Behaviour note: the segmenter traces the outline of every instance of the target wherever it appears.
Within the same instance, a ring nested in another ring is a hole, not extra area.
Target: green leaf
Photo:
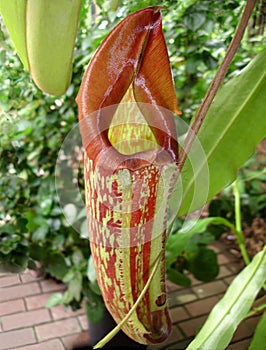
[[[208,218],[201,219],[195,222],[191,221],[185,226],[176,233],[170,235],[167,240],[166,247],[166,262],[168,269],[178,256],[184,251],[190,240],[193,235],[205,232],[209,224],[216,225],[223,225],[230,228],[230,229],[234,229],[234,226],[227,220],[223,218],[219,217],[212,217]]]
[[[46,268],[49,273],[53,276],[61,280],[62,280],[68,271],[68,267],[64,256],[62,254],[58,253],[53,253],[55,254],[51,254],[47,260],[47,264]]]
[[[87,219],[83,221],[80,227],[80,231],[81,237],[87,239],[89,237],[88,228],[88,224]]]
[[[208,68],[208,69],[213,70],[217,67],[217,59],[211,55],[211,53],[205,50],[202,53],[202,57],[203,61]]]
[[[38,245],[33,243],[32,245],[31,243],[29,250],[30,248],[30,257],[34,260],[39,261],[43,263],[45,262],[47,255],[47,249],[45,247],[41,246]]]
[[[58,292],[59,293],[55,293],[49,297],[46,303],[46,308],[50,308],[63,303],[63,296],[62,294]]]
[[[86,312],[87,316],[92,323],[97,323],[101,321],[103,316],[104,310],[104,303],[98,286],[97,288],[97,282],[94,283],[86,281],[83,281],[83,290],[82,290],[87,300],[86,305]]]
[[[189,154],[190,159],[186,160],[181,176],[182,186],[183,190],[181,207],[178,214],[180,216],[199,208],[203,205],[222,189],[236,178],[237,171],[252,154],[257,144],[262,140],[265,135],[266,127],[266,103],[263,103],[266,93],[266,50],[263,50],[260,54],[256,56],[246,68],[237,76],[232,79],[220,89],[203,123],[198,135],[198,141],[195,141]]]
[[[91,291],[100,296],[102,295],[101,291],[98,284],[97,279],[95,282],[91,282],[90,281],[89,286],[91,290]]]
[[[75,221],[77,217],[77,208],[74,204],[70,203],[69,203],[65,205],[63,209],[63,212],[65,216],[66,220],[65,226],[71,226]]]
[[[67,292],[65,294],[64,299],[64,303],[68,303],[73,300],[79,301],[81,297],[82,285],[82,275],[80,272],[76,272],[76,273],[73,278],[69,283]]]
[[[96,281],[96,275],[93,259],[91,254],[88,261],[87,275],[88,279],[93,283]]]
[[[45,223],[34,231],[32,235],[32,241],[36,243],[36,242],[44,240],[46,236],[49,231],[49,226],[45,221]]]
[[[13,225],[12,227],[12,225],[7,223],[0,227],[0,234],[3,233],[7,234],[11,234],[15,233],[15,229]]]
[[[87,211],[86,207],[83,208],[83,210],[82,208],[78,214],[76,219],[78,220],[85,217],[86,219]]]
[[[22,108],[18,111],[18,115],[24,118],[26,118],[41,105],[42,101],[43,103],[42,99],[37,100],[31,101],[28,103]],[[27,122],[27,129],[30,125],[30,130],[32,130],[32,124],[31,126],[28,120]],[[22,131],[20,127],[18,130],[19,132],[24,131],[24,129],[23,127]],[[23,120],[27,121],[24,119],[23,119]]]
[[[74,265],[78,266],[79,265],[84,261],[84,257],[81,250],[80,249],[76,249],[73,253],[72,256],[72,260],[74,264]]]
[[[198,254],[194,255],[191,259],[187,258],[187,263],[186,267],[194,276],[197,279],[204,282],[208,282],[212,280],[218,275],[219,271],[219,266],[217,262],[217,256],[215,252],[212,250],[204,247],[199,250]]]
[[[17,124],[17,130],[18,132],[23,134],[26,135],[30,134],[32,130],[32,124],[27,120],[20,120]]]
[[[27,228],[29,231],[33,231],[40,227],[45,227],[49,230],[49,226],[46,218],[40,215],[36,214],[36,212],[34,211],[30,211],[30,210],[25,213],[25,217],[28,221],[27,224]]]
[[[233,281],[223,298],[219,301],[213,309],[204,325],[194,340],[188,346],[187,350],[202,349],[225,349],[229,343],[238,325],[246,315],[263,284],[266,278],[266,246],[264,250],[257,254],[249,265],[245,269],[241,271]]]
[[[172,268],[168,268],[170,269],[167,269],[167,279],[176,284],[181,286],[188,287],[191,285],[191,280],[187,276],[180,272],[176,269]]]
[[[40,207],[42,211],[42,214],[45,215],[49,214],[50,211],[53,203],[53,199],[51,197],[47,197],[43,199],[40,204]]]
[[[77,270],[75,269],[77,268],[73,267],[71,268],[70,268],[64,276],[63,280],[62,278],[63,283],[67,283],[66,284],[70,282],[73,278],[74,279],[75,274]]]
[[[91,322],[95,324],[99,323],[102,319],[104,314],[104,304],[101,297],[92,293],[89,299],[86,304],[86,313],[88,318]]]
[[[255,333],[252,340],[248,350],[256,350],[261,349],[262,346],[266,344],[266,331],[265,333],[266,327],[266,312],[264,312],[256,328]]]
[[[215,239],[214,235],[208,232],[204,232],[200,234],[196,234],[192,236],[186,247],[186,252],[193,253],[197,253],[200,245],[206,245],[212,243]]]
[[[187,13],[189,14],[185,17],[184,18],[184,25],[189,29],[193,31],[195,31],[199,29],[203,24],[206,20],[206,16],[204,14],[200,13]]]

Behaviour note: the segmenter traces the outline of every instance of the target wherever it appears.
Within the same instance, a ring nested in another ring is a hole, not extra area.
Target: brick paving
[[[55,292],[66,290],[65,286],[52,280],[34,276],[29,270],[20,274],[0,273],[0,350],[69,350],[89,344],[89,332],[84,307],[75,312],[62,306],[57,306],[50,309],[45,308],[46,300]],[[218,259],[220,263],[220,273],[216,280],[205,284],[193,279],[191,288],[182,288],[168,282],[169,302],[170,312],[173,325],[173,330],[167,341],[162,344],[148,347],[149,350],[165,349],[172,350],[185,349],[204,322],[215,303],[222,297],[228,286],[240,268],[237,260],[227,251],[222,243],[216,242],[213,247],[218,254]],[[244,350],[248,347],[260,316],[256,316],[243,321],[235,333],[228,350]]]

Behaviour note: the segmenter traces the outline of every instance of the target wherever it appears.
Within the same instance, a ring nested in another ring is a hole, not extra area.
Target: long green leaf
[[[229,343],[238,325],[245,316],[252,304],[256,296],[263,284],[266,278],[266,246],[264,250],[257,254],[252,261],[234,280],[223,297],[216,305],[213,309],[204,325],[194,340],[188,346],[187,350],[202,349],[225,349]]]
[[[265,101],[266,91],[266,50],[264,50],[252,60],[250,64],[237,76],[224,85],[218,93],[207,115],[199,132],[198,137],[189,153],[189,157],[186,162],[182,171],[180,183],[177,186],[176,195],[182,191],[181,207],[179,211],[179,216],[199,208],[203,205],[227,185],[231,183],[236,177],[237,171],[252,154],[256,146],[263,138],[266,134],[266,105]]]
[[[262,346],[266,346],[266,312],[264,312],[260,320],[255,332],[254,336],[250,345],[249,350],[256,350],[261,349]]]

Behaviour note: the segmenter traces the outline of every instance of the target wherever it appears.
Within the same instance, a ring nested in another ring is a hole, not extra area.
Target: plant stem
[[[256,3],[256,0],[247,0],[247,2],[242,15],[239,23],[237,27],[233,38],[231,42],[224,58],[209,88],[198,111],[196,116],[190,128],[180,153],[179,160],[179,171],[180,173],[187,158],[188,153],[200,129],[208,111],[213,100],[216,95],[219,88],[237,51],[242,39],[250,17],[252,13],[254,7]]]
[[[237,178],[233,184],[233,188],[235,203],[235,233],[237,237],[237,241],[242,255],[245,263],[247,266],[250,262],[250,261],[245,245],[245,240],[242,229],[241,210],[240,197],[240,193],[238,183],[238,182]]]
[[[245,319],[253,316],[263,312],[266,310],[266,303],[264,303],[260,305],[252,308],[253,309],[249,311],[244,318]],[[265,298],[265,296],[261,298],[257,300],[256,301],[257,304],[260,300],[264,300]]]

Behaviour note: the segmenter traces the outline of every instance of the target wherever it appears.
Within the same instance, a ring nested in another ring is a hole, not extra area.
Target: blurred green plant
[[[167,276],[169,280],[176,284],[187,287],[191,285],[191,280],[187,273],[190,272],[196,279],[204,282],[208,282],[216,278],[219,272],[219,266],[217,260],[217,255],[215,251],[207,247],[207,245],[212,243],[220,237],[221,233],[228,229],[234,230],[234,226],[227,220],[221,217],[209,217],[187,222],[189,226],[183,225],[184,221],[180,219],[175,220],[170,236],[168,238],[166,246],[166,260]],[[223,230],[217,230],[217,226]]]
[[[266,212],[265,204],[266,196],[265,192],[266,180],[266,170],[265,166],[266,162],[266,157],[261,154],[257,151],[241,169],[239,170],[237,179],[241,204],[241,210],[242,216],[247,224],[250,225],[255,217],[266,217]],[[235,222],[234,191],[233,186],[229,186],[216,198],[210,203],[209,210],[210,215],[226,217],[231,222]]]
[[[266,159],[258,149],[239,171],[237,179],[233,184],[229,186],[211,201],[208,207],[208,217],[197,220],[194,226],[190,222],[191,228],[183,227],[184,220],[178,218],[174,223],[171,234],[168,239],[166,244],[167,264],[167,273],[168,279],[177,284],[184,286],[190,286],[191,282],[188,272],[192,274],[197,279],[201,281],[207,282],[215,278],[219,272],[219,266],[217,262],[216,252],[206,247],[225,234],[229,237],[231,241],[235,241],[238,245],[246,265],[254,255],[249,256],[249,252],[247,252],[245,238],[242,227],[243,223],[250,226],[255,218],[265,218],[266,211],[265,202],[266,171],[265,167]]]

